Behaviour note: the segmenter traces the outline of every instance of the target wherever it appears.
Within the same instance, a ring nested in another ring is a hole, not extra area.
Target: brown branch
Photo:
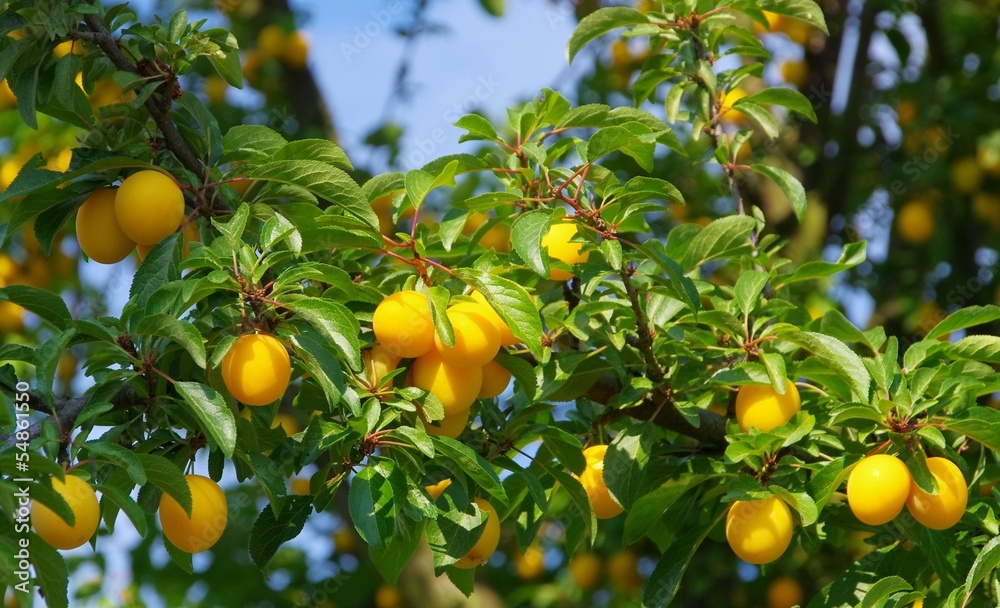
[[[638,338],[637,346],[646,364],[648,375],[655,385],[661,385],[664,379],[665,373],[654,353],[652,347],[652,332],[642,310],[638,290],[634,287],[631,277],[631,270],[627,268],[621,272],[621,278],[636,318]]]
[[[90,402],[90,396],[68,398],[57,400],[51,408],[35,393],[31,392],[29,396],[29,404],[32,410],[53,412],[45,418],[31,425],[27,429],[29,442],[40,436],[42,428],[45,423],[54,422],[59,429],[65,434],[72,429],[78,416]],[[137,394],[130,387],[124,387],[112,397],[110,401],[116,410],[125,409],[141,402]],[[9,448],[24,440],[17,438],[16,432],[0,436],[0,440],[4,448]]]
[[[172,101],[168,93],[158,91],[143,103],[162,134],[167,147],[184,167],[202,179],[206,178],[204,165],[184,140],[169,114]],[[118,43],[105,26],[100,17],[95,14],[84,15],[84,21],[91,30],[91,35],[86,37],[99,47],[117,69],[135,74],[140,74],[139,70],[123,52]],[[76,35],[83,37],[84,31]]]

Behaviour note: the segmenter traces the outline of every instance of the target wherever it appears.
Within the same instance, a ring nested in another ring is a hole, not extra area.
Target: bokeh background
[[[781,115],[784,127],[778,140],[755,137],[748,155],[755,161],[778,165],[801,177],[811,201],[804,223],[796,222],[783,195],[767,182],[742,182],[744,197],[764,210],[771,228],[787,240],[786,255],[798,263],[839,254],[842,243],[868,240],[868,262],[801,296],[814,316],[837,306],[860,328],[880,324],[906,344],[919,339],[951,309],[996,302],[1000,207],[1000,0],[821,0],[831,36],[794,22],[776,20],[769,31],[758,29],[772,55],[761,81],[746,85],[749,92],[765,84],[798,87],[817,107],[818,125]],[[534,97],[544,86],[560,90],[575,103],[632,104],[629,87],[649,52],[643,41],[610,39],[591,46],[569,66],[564,46],[578,20],[602,5],[626,3],[597,0],[223,0],[133,0],[143,18],[166,17],[180,8],[233,30],[241,44],[247,88],[234,90],[203,65],[183,85],[202,94],[224,130],[241,123],[267,124],[291,138],[320,137],[336,140],[354,161],[358,182],[383,171],[414,169],[439,156],[477,150],[477,144],[460,144],[454,123],[463,113],[480,112],[502,126],[507,109]],[[249,530],[265,499],[259,486],[229,483],[230,526],[213,551],[195,556],[193,577],[174,566],[156,537],[141,541],[126,524],[97,544],[72,552],[71,604],[82,606],[524,606],[638,606],[637,587],[661,555],[655,543],[620,547],[620,521],[603,524],[594,553],[571,567],[561,549],[559,521],[544,527],[537,546],[520,556],[513,538],[504,537],[489,566],[480,570],[481,588],[467,605],[445,582],[429,577],[429,553],[417,558],[396,592],[383,587],[346,518],[346,489],[331,511],[312,516],[304,532],[277,554],[266,577],[258,572],[245,551]],[[690,567],[678,606],[774,606],[777,579],[809,596],[873,547],[845,521],[820,551],[807,538],[785,572],[736,563],[723,543],[706,543]],[[43,256],[30,230],[14,235],[0,257],[0,283],[22,282],[63,292],[75,316],[119,313],[137,261],[130,258],[111,268],[82,263],[69,226],[52,256]],[[704,165],[711,152],[681,125],[689,156],[660,151],[653,174],[675,182],[689,203],[650,220],[660,238],[678,222],[705,222],[734,211],[716,169]],[[8,92],[0,88],[0,187],[7,187],[24,161],[40,151],[54,169],[67,164],[78,133],[49,119],[37,133],[22,125]],[[0,302],[0,332],[5,342],[34,341],[38,321]],[[80,353],[68,353],[59,371],[65,391],[85,391],[89,380],[78,373]],[[91,96],[96,107],[117,99],[122,92],[106,82]],[[281,421],[292,435],[304,423],[290,407]],[[644,107],[662,117],[666,85]],[[644,171],[623,156],[612,167],[632,176]],[[490,183],[471,183],[454,195],[492,187]],[[738,115],[729,115],[730,130],[745,126]],[[655,3],[639,0],[637,8],[648,10]]]

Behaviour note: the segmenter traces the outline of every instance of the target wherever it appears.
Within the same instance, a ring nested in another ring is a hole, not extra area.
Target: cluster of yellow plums
[[[195,553],[209,549],[219,540],[227,524],[228,508],[224,492],[212,479],[198,475],[187,475],[185,479],[190,491],[192,502],[190,517],[174,498],[165,492],[161,496],[159,507],[159,517],[163,533],[173,546],[187,553]],[[68,523],[60,516],[46,506],[36,501],[31,504],[31,521],[36,533],[53,547],[64,550],[77,548],[91,539],[97,530],[100,518],[100,510],[95,491],[85,480],[67,473],[64,480],[51,478],[53,489],[66,501],[75,518],[73,524]]]
[[[455,438],[461,434],[467,424],[472,404],[479,398],[493,399],[505,390],[511,379],[511,373],[494,360],[501,347],[521,342],[479,292],[472,292],[472,301],[459,302],[448,307],[446,314],[453,328],[454,346],[446,345],[435,329],[427,296],[416,291],[406,290],[389,295],[375,309],[372,325],[378,346],[370,352],[373,389],[378,390],[385,375],[396,368],[401,358],[414,359],[407,384],[427,391],[435,396],[443,406],[445,416],[437,425],[429,423],[420,411],[428,433]]]
[[[135,250],[142,260],[152,247],[180,228],[184,218],[184,196],[177,182],[167,174],[154,170],[142,170],[126,178],[117,189],[110,187],[97,190],[86,199],[77,212],[76,223],[77,239],[83,252],[91,259],[102,264],[115,264]],[[199,239],[196,225],[190,221],[184,228],[185,244]]]

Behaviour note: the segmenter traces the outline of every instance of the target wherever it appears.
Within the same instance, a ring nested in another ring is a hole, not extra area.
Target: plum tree
[[[727,514],[725,530],[728,543],[736,555],[746,562],[753,564],[766,564],[777,560],[787,549],[791,543],[794,524],[790,510],[785,502],[775,496],[771,498],[733,502]]]
[[[785,379],[785,394],[780,394],[771,385],[750,385],[741,387],[737,395],[735,409],[737,421],[744,432],[754,427],[765,432],[769,431],[788,422],[801,409],[801,398],[797,388],[792,381]]]
[[[428,302],[425,295],[411,290],[404,290],[389,295],[376,307],[372,322],[373,330],[378,342],[398,357],[405,358],[419,357],[429,352],[434,346],[435,335]]]

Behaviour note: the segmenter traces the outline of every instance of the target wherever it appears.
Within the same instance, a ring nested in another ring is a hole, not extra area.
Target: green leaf
[[[1000,363],[1000,337],[987,335],[973,335],[963,338],[952,345],[947,351],[950,357],[956,359],[963,359],[979,361],[986,363]]]
[[[604,461],[603,478],[612,495],[627,511],[640,496],[645,476],[645,469],[649,462],[655,438],[650,423],[641,423],[617,435],[608,448]]]
[[[359,338],[360,332],[360,323],[351,311],[341,304],[332,300],[324,298],[305,298],[297,300],[281,302],[284,306],[291,310],[316,329],[321,335],[332,343],[343,357],[351,368],[357,371],[362,369]]]
[[[608,7],[593,12],[582,19],[572,34],[567,47],[567,59],[570,63],[584,45],[614,29],[628,26],[648,23],[648,18],[642,13],[631,8],[621,7]]]
[[[651,200],[658,200],[670,203],[684,204],[684,198],[680,191],[668,181],[657,178],[642,176],[638,176],[630,179],[621,187],[609,193],[609,197],[614,196],[615,201],[625,205],[630,205]]]
[[[407,172],[404,181],[407,199],[413,207],[419,209],[429,192],[439,187],[446,186],[455,187],[455,177],[459,164],[458,160],[454,160],[445,165],[436,175],[423,170],[417,169]]]
[[[701,308],[701,301],[697,288],[692,279],[686,276],[682,267],[673,259],[668,256],[655,244],[648,243],[643,245],[637,244],[631,246],[655,263],[666,273],[674,288],[678,298],[687,305],[696,316]]]
[[[188,575],[194,575],[192,554],[182,551],[175,546],[164,536],[161,539],[161,540],[172,562]]]
[[[762,105],[777,105],[782,106],[807,118],[813,123],[817,123],[817,117],[811,103],[808,98],[796,89],[780,87],[770,87],[760,92],[744,97],[740,101],[747,101]],[[735,105],[740,106],[738,101]]]
[[[134,298],[137,303],[144,305],[157,290],[168,282],[180,279],[179,261],[181,256],[182,238],[180,233],[174,233],[153,246],[143,262],[137,269],[133,278],[129,293],[130,298]]]
[[[135,484],[141,486],[146,484],[147,480],[142,464],[133,452],[119,445],[104,441],[92,441],[85,444],[86,448],[95,459],[109,462],[123,469]]]
[[[383,548],[395,532],[395,523],[396,517],[392,484],[375,466],[370,465],[363,468],[352,480],[349,493],[349,509],[351,517],[359,534],[372,548]]]
[[[374,564],[386,582],[394,587],[403,569],[407,565],[423,538],[424,520],[415,521],[409,518],[397,518],[395,534],[388,538],[383,546],[378,548],[369,545],[369,553]]]
[[[329,351],[316,333],[312,331],[305,331],[290,337],[295,352],[314,380],[319,384],[327,399],[328,404],[332,407],[339,403],[346,389],[343,379],[343,375],[339,362]]]
[[[754,164],[750,167],[756,172],[769,178],[776,183],[789,199],[796,216],[800,223],[804,220],[808,204],[805,189],[799,180],[783,169],[763,164]]]
[[[749,315],[755,306],[756,300],[767,283],[770,275],[766,272],[755,270],[741,273],[734,287],[735,296],[735,300],[741,311],[745,316]]]
[[[958,413],[954,416],[945,418],[942,423],[948,429],[972,439],[982,444],[994,452],[1000,452],[1000,411],[985,406],[973,406]]]
[[[925,336],[924,340],[935,340],[956,331],[980,325],[991,323],[1000,319],[1000,306],[992,305],[985,306],[972,306],[961,309],[951,314],[940,322]]]
[[[782,335],[781,339],[794,343],[811,352],[823,364],[836,373],[851,387],[853,394],[857,401],[867,402],[871,380],[870,375],[860,357],[842,342],[834,338],[822,334],[811,332],[790,332]]]
[[[544,354],[541,340],[543,332],[540,316],[531,297],[523,287],[512,281],[496,275],[470,269],[460,268],[452,270],[455,275],[481,293],[490,305],[510,328],[512,333],[524,343],[532,354],[539,358]]]
[[[227,132],[222,141],[225,152],[221,162],[231,162],[235,160],[252,160],[258,162],[265,162],[269,159],[280,149],[287,144],[287,140],[275,131],[267,127],[259,125],[237,125]]]
[[[779,497],[787,504],[797,511],[800,517],[802,526],[810,526],[816,522],[818,518],[818,510],[816,505],[812,498],[806,492],[792,492],[780,486],[771,486],[772,492]]]
[[[864,241],[845,244],[837,262],[813,261],[801,265],[790,275],[780,276],[775,282],[775,290],[795,282],[827,278],[845,270],[853,268],[865,261],[867,243]]]
[[[829,33],[822,10],[818,4],[812,0],[735,0],[731,4],[732,8],[749,9],[762,9],[813,25],[829,35]]]
[[[35,314],[58,330],[65,330],[67,324],[73,319],[64,301],[57,295],[49,291],[25,285],[10,285],[0,289],[0,293],[8,300]]]
[[[441,506],[437,508],[437,517],[429,519],[426,531],[428,542],[434,554],[434,562],[435,572],[443,572],[445,567],[453,564],[471,550],[481,537],[487,523],[488,513],[479,508],[474,502],[470,502],[463,507],[456,503],[451,492],[446,492],[440,497]]]
[[[450,321],[447,316],[446,311],[450,297],[450,293],[445,287],[435,286],[428,290],[430,308],[435,326],[437,334],[446,346],[453,347],[455,343],[454,331]]]
[[[434,436],[432,438],[437,453],[443,457],[451,460],[464,472],[469,475],[480,488],[504,502],[508,501],[503,487],[497,475],[491,466],[478,454],[461,442],[446,437]]]
[[[548,231],[554,214],[550,209],[538,209],[519,215],[512,225],[511,242],[514,249],[521,258],[528,264],[530,268],[542,277],[549,278],[548,256],[542,254],[541,241]]]
[[[174,387],[182,397],[199,420],[203,428],[227,457],[231,458],[235,448],[237,436],[235,420],[233,414],[220,394],[206,385],[198,382],[175,382]]]
[[[674,481],[665,484],[639,497],[627,510],[623,538],[623,544],[630,545],[649,533],[667,510],[690,488],[690,484],[680,481]]]
[[[692,269],[709,261],[732,256],[750,248],[750,239],[752,231],[756,228],[756,221],[749,216],[731,215],[713,221],[696,235],[692,241],[685,255],[683,266],[688,269]]]
[[[94,488],[101,493],[101,504],[112,503],[114,507],[123,511],[132,523],[139,535],[144,538],[147,536],[148,529],[146,513],[142,509],[129,494],[117,487],[109,485],[99,485]],[[109,507],[104,507],[105,512]]]
[[[770,139],[776,139],[780,133],[780,127],[776,120],[770,111],[762,106],[748,101],[744,101],[745,97],[733,104],[734,110],[741,112],[748,117],[761,128]]]
[[[264,507],[254,524],[250,534],[249,543],[250,556],[261,571],[266,570],[271,559],[277,551],[281,544],[296,537],[300,533],[312,511],[312,503],[309,496],[288,496],[279,516],[275,514],[270,505]]]
[[[179,320],[172,315],[164,314],[155,314],[143,318],[136,327],[135,334],[162,337],[174,342],[181,346],[190,354],[196,365],[202,368],[206,367],[206,360],[205,339],[194,325],[189,322]]]
[[[353,167],[346,153],[341,148],[331,141],[323,139],[304,139],[290,142],[276,151],[270,159],[272,162],[284,160],[309,160],[322,162],[352,172]]]
[[[256,179],[291,185],[306,189],[316,196],[331,202],[365,222],[374,231],[378,231],[379,224],[377,216],[356,182],[345,172],[324,162],[311,160],[297,160],[271,162],[256,167],[246,176],[250,179]]]
[[[69,608],[67,591],[68,585],[68,570],[65,562],[59,552],[37,535],[31,532],[30,537],[30,561],[34,566],[39,585],[45,597],[45,605],[49,608]]]
[[[499,17],[503,16],[505,9],[505,0],[480,0],[481,6],[490,14],[495,17]]]
[[[681,581],[696,551],[712,529],[712,525],[703,524],[690,527],[672,542],[669,553],[662,556],[651,574],[644,591],[642,604],[643,608],[651,608],[671,605],[680,587]]]
[[[150,454],[136,454],[143,467],[148,481],[175,499],[190,518],[192,503],[190,488],[182,471],[170,461],[164,457]]]
[[[994,537],[983,547],[969,571],[965,584],[965,589],[966,597],[971,596],[975,588],[991,571],[995,570],[1000,563],[1000,537]]]
[[[459,138],[459,143],[478,140],[501,141],[493,125],[484,117],[478,114],[469,114],[460,118],[454,125],[461,129],[465,129],[468,133]]]
[[[276,517],[280,517],[284,505],[282,499],[287,495],[286,481],[279,467],[271,458],[260,453],[249,453],[247,461],[254,475],[267,496]]]
[[[898,576],[888,576],[871,585],[866,592],[864,597],[859,605],[859,608],[872,608],[882,605],[882,600],[899,591],[907,591],[913,588],[905,579]]]

